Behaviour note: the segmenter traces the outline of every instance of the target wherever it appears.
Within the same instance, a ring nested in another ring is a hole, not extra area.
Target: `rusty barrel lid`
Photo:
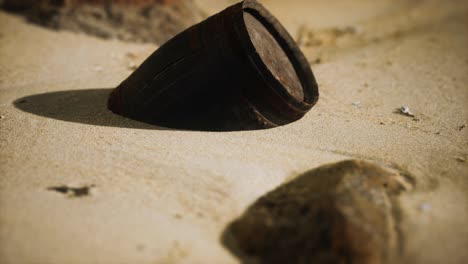
[[[268,119],[276,120],[275,124],[282,125],[298,120],[318,101],[319,96],[318,87],[309,64],[302,52],[288,32],[274,16],[262,5],[254,0],[248,0],[243,2],[243,11],[242,22],[237,25],[237,32],[250,61],[258,73],[262,78],[266,84],[262,100],[269,101],[269,107],[278,110],[275,114]],[[269,109],[264,109],[265,115],[274,110]],[[256,97],[251,99],[256,102],[260,97]]]
[[[269,128],[287,124],[297,120],[304,116],[318,100],[318,87],[308,62],[290,35],[274,16],[255,0],[246,0],[231,7],[186,30],[167,42],[157,50],[111,94],[108,105],[109,109],[116,113],[149,123],[175,128],[205,130],[236,130]]]

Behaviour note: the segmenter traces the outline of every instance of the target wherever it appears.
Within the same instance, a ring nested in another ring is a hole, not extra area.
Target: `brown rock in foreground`
[[[387,263],[396,257],[399,240],[396,220],[394,216],[398,209],[393,198],[406,188],[404,180],[397,172],[385,169],[369,162],[351,160],[317,168],[304,174],[260,198],[248,209],[244,215],[230,225],[224,235],[224,244],[241,257],[263,263]]]

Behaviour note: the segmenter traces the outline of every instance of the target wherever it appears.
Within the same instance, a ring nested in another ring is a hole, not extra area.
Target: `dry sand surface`
[[[263,0],[264,4],[283,22],[298,40],[311,63],[321,91],[320,101],[301,121],[271,130],[218,133],[168,130],[133,121],[110,113],[105,106],[108,92],[131,73],[133,58],[144,57],[158,47],[96,38],[64,31],[54,31],[29,24],[19,17],[0,11],[0,263],[235,263],[239,261],[221,244],[221,235],[229,223],[238,217],[260,196],[299,174],[324,164],[352,158],[373,160],[393,164],[416,180],[413,189],[399,196],[402,214],[400,219],[402,258],[405,263],[464,263],[468,258],[468,128],[463,127],[468,118],[468,1],[369,1],[298,1]],[[198,0],[209,14],[233,1]],[[408,105],[416,118],[394,113],[402,105]],[[83,190],[47,189],[65,185],[73,187],[90,186],[90,194]]]

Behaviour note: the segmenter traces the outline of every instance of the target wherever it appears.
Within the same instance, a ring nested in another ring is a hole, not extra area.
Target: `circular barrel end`
[[[304,116],[318,101],[319,93],[317,84],[309,63],[295,41],[275,17],[262,5],[254,0],[245,0],[243,6],[242,22],[238,28],[238,33],[251,63],[266,85],[260,92],[251,97],[251,101],[256,101],[257,97],[261,96],[263,101],[256,109],[266,118],[278,125],[283,125],[297,120]]]

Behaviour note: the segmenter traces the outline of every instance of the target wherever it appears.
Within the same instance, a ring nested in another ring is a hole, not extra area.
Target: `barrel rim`
[[[241,24],[236,28],[243,47],[246,51],[249,58],[255,67],[254,67],[269,85],[272,89],[288,106],[292,110],[297,113],[301,113],[301,117],[317,103],[319,95],[318,86],[312,71],[310,65],[302,52],[288,32],[272,14],[261,4],[255,0],[245,0],[242,5],[243,12],[239,22]],[[293,95],[289,94],[283,86],[273,75],[257,52],[255,47],[251,40],[247,27],[244,22],[243,15],[244,12],[248,12],[261,22],[274,37],[291,61],[302,86],[304,97],[302,101],[297,100]]]

